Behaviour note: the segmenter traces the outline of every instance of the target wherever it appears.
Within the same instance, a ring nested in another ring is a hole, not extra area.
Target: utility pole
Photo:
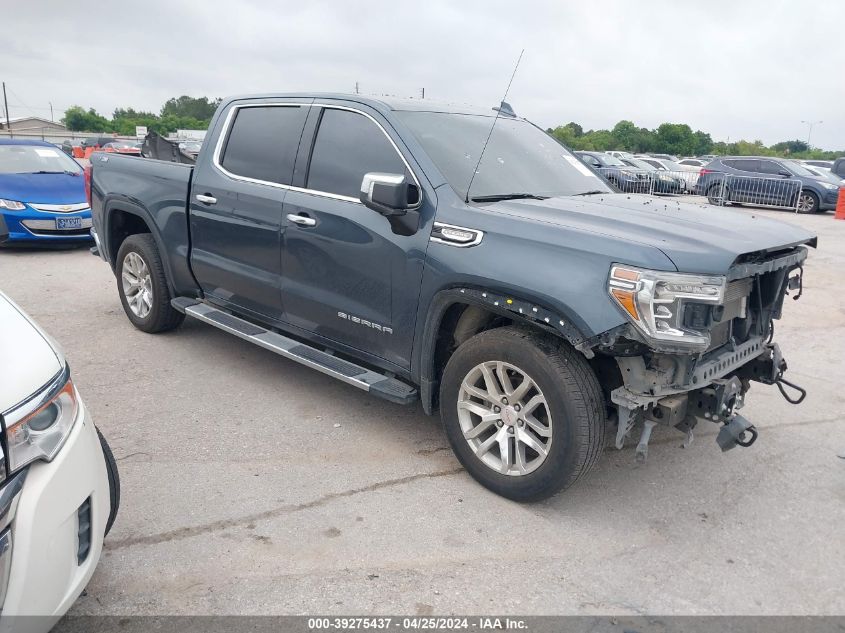
[[[809,125],[807,141],[807,146],[808,150],[812,148],[810,144],[812,131],[814,125],[821,124],[824,122],[820,120],[816,121],[810,121],[802,120],[801,123]]]
[[[425,87],[421,88],[421,99],[424,99],[425,97]]]
[[[54,122],[53,107],[52,103],[50,102],[48,102],[50,107],[51,117],[51,122]]]
[[[9,113],[6,92],[5,82],[2,82],[3,97],[4,101],[4,106],[6,118],[6,122],[7,130],[11,134]]]
[[[359,94],[359,84],[357,80],[355,83],[355,94]]]

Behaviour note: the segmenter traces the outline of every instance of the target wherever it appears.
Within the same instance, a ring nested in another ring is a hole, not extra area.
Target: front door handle
[[[201,194],[195,195],[196,200],[204,204],[209,205],[213,205],[217,203],[217,199],[213,196]]]
[[[306,216],[293,214],[289,214],[285,217],[287,217],[288,221],[292,222],[298,225],[308,227],[312,227],[316,225],[316,220],[312,218]]]

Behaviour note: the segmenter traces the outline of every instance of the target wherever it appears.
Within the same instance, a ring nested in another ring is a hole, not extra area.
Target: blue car
[[[43,141],[11,139],[0,139],[0,240],[3,244],[45,242],[90,241],[91,211],[86,199],[83,170],[80,165],[54,145]]]

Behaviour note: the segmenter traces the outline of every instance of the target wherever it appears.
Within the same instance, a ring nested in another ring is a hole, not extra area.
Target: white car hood
[[[42,389],[57,375],[64,365],[64,359],[55,342],[47,335],[13,302],[0,291],[0,413],[8,410]]]

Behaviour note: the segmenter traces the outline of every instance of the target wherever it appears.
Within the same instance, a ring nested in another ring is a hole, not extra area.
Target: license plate
[[[68,218],[55,218],[56,226],[56,230],[82,229],[82,218],[78,217],[72,217]]]

